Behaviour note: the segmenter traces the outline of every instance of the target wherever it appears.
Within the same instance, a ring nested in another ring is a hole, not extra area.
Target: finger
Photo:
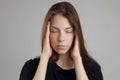
[[[75,34],[75,44],[78,45],[78,36],[76,31]]]
[[[50,22],[48,22],[47,27],[47,31],[46,34],[48,38],[50,31]]]
[[[44,40],[44,44],[48,44],[47,43],[49,40],[49,29],[50,23],[49,21],[46,27],[46,32]]]

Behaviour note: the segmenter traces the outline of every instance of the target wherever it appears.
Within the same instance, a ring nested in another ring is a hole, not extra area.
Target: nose
[[[59,42],[63,42],[65,39],[64,35],[65,37],[64,33],[61,32],[58,36],[58,40]]]

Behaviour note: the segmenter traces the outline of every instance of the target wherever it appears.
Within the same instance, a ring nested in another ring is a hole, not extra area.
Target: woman
[[[41,58],[30,59],[32,60],[27,61],[23,67],[22,72],[21,70],[20,80],[62,80],[103,80],[103,75],[102,77],[101,69],[99,65],[94,59],[89,56],[84,44],[84,41],[80,23],[78,14],[77,13],[75,9],[70,3],[66,2],[61,2],[54,4],[49,10],[46,16],[43,27],[42,38],[42,51],[40,57]]]

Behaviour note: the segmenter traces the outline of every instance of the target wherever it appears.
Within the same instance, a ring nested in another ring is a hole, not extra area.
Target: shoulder
[[[33,58],[35,59],[30,59],[26,61],[23,67],[31,68],[35,69],[33,68],[37,68],[39,62],[39,58]]]
[[[90,79],[94,79],[92,78],[99,80],[103,80],[103,74],[102,76],[101,66],[96,62],[90,64],[89,65],[85,64],[84,66],[87,74],[89,78]]]
[[[39,58],[33,58],[35,59],[30,59],[25,62],[25,64],[35,64],[39,63]]]
[[[84,64],[85,69],[89,74],[89,72],[93,72],[96,71],[101,70],[101,66],[96,62],[89,64]]]
[[[33,58],[35,59],[30,59],[25,62],[21,71],[20,76],[20,80],[31,80],[33,77],[37,69],[39,61],[39,58]]]
[[[25,70],[29,70],[27,69],[31,70],[35,70],[37,67],[39,62],[39,58],[33,58],[35,59],[30,59],[25,62],[23,68]]]

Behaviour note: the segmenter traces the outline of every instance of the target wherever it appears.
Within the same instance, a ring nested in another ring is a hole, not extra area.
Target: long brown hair
[[[94,62],[95,62],[95,60],[89,56],[84,44],[84,40],[82,31],[80,22],[79,17],[74,7],[73,8],[73,4],[72,6],[69,2],[60,2],[55,4],[49,9],[49,10],[47,14],[46,15],[43,26],[42,33],[42,42],[41,40],[42,44],[42,48],[43,50],[43,45],[46,32],[46,28],[48,21],[51,21],[53,17],[57,14],[59,14],[67,18],[70,23],[77,33],[78,35],[79,44],[79,48],[83,63],[87,63],[88,64]],[[52,56],[50,58],[49,62],[54,62],[58,60],[58,56],[53,50]]]

